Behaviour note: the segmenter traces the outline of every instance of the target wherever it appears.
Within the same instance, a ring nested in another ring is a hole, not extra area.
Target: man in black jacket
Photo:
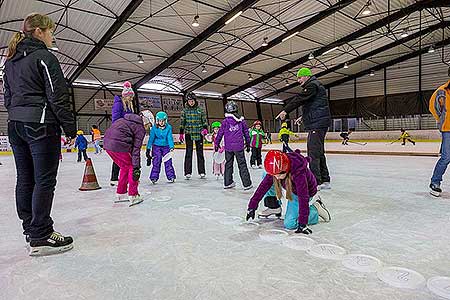
[[[307,144],[307,148],[308,156],[312,158],[310,165],[311,170],[314,174],[321,189],[330,189],[330,178],[325,155],[324,143],[326,134],[331,121],[331,117],[326,89],[317,78],[313,76],[311,70],[307,68],[302,68],[297,72],[297,77],[302,89],[300,93],[285,106],[283,111],[276,117],[284,120],[288,114],[301,106],[302,108],[302,118],[305,129],[308,133]]]

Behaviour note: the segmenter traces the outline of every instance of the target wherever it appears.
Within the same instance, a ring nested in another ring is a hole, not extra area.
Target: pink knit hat
[[[131,86],[131,83],[128,81],[126,81],[123,86],[124,86],[122,93],[122,97],[134,97],[135,94]]]

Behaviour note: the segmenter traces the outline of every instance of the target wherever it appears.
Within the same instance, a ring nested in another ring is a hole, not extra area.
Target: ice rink
[[[163,173],[157,185],[152,185],[148,179],[149,167],[144,167],[139,191],[145,198],[145,202],[130,209],[127,204],[113,204],[115,189],[109,186],[111,162],[106,154],[95,156],[90,152],[102,190],[87,192],[78,192],[85,165],[75,163],[76,153],[65,154],[60,169],[52,216],[56,230],[74,236],[74,249],[62,255],[34,258],[28,256],[14,204],[15,169],[12,156],[0,156],[1,165],[0,226],[0,299],[203,299],[336,299],[369,299],[410,300],[443,299],[428,289],[426,281],[432,286],[440,285],[440,293],[450,297],[450,283],[434,276],[450,276],[450,185],[445,177],[443,198],[437,199],[428,195],[429,179],[437,157],[417,157],[327,155],[332,179],[332,190],[321,192],[322,198],[331,212],[332,222],[312,226],[311,240],[291,238],[296,234],[289,232],[275,241],[267,241],[267,230],[282,229],[282,221],[259,220],[255,229],[235,225],[242,221],[231,216],[241,217],[245,215],[247,203],[253,191],[243,192],[237,172],[234,177],[239,186],[232,190],[222,190],[223,181],[217,181],[209,171],[207,179],[183,180],[183,150],[176,150],[174,157],[178,180],[173,184],[166,183]],[[251,170],[254,186],[258,185],[263,170]],[[210,171],[212,151],[206,151],[207,165]],[[224,218],[213,212],[223,212],[230,217]],[[420,273],[400,269],[396,271],[389,267],[406,268]],[[361,254],[370,256],[343,256],[347,254]],[[342,248],[332,248],[321,244],[331,244]]]

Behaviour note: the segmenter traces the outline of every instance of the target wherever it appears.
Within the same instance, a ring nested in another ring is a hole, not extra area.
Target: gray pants
[[[234,158],[236,155],[237,164],[238,162],[239,173],[244,187],[248,187],[252,185],[250,175],[247,166],[244,150],[239,151],[225,151],[225,155],[226,161],[225,165],[224,184],[225,186],[229,186],[234,182],[233,177]]]

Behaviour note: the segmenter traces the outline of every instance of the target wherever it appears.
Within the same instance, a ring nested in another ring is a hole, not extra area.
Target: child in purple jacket
[[[140,155],[143,141],[146,132],[143,118],[136,114],[130,113],[112,123],[111,127],[105,132],[104,141],[104,147],[108,154],[112,159],[120,168],[119,181],[117,187],[117,198],[116,202],[120,202],[129,200],[131,206],[141,203],[143,200],[138,192],[138,187],[141,170]]]
[[[244,189],[245,190],[252,188],[252,184],[245,157],[244,150],[245,148],[247,152],[250,152],[250,139],[248,127],[243,117],[238,114],[238,105],[233,101],[227,101],[225,108],[226,113],[214,143],[217,152],[220,147],[222,138],[224,138],[225,144],[225,157],[226,161],[225,165],[224,184],[224,188],[227,189],[235,187],[235,183],[233,179],[233,173],[234,157],[236,156],[240,175]]]

